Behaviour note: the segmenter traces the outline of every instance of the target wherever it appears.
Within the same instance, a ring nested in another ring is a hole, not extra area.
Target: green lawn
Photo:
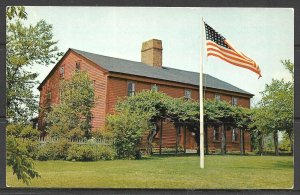
[[[195,155],[187,156],[155,156],[138,160],[125,160],[85,162],[51,161],[42,162],[36,161],[36,167],[42,178],[32,180],[30,187],[85,187],[108,188],[186,188],[195,189],[199,188],[203,189],[208,188],[258,188],[262,189],[287,188],[292,188],[293,182],[293,157],[287,156],[283,157],[267,156],[238,156],[230,155],[226,156],[212,155],[205,156],[205,169],[199,169],[199,157]],[[12,175],[11,167],[7,167],[7,185],[16,187],[27,186],[17,180],[15,175]]]

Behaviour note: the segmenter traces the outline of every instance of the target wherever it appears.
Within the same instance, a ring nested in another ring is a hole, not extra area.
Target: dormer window
[[[64,67],[60,67],[60,78],[64,78]]]

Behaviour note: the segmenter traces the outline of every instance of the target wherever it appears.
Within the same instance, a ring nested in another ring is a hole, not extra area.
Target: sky
[[[261,98],[259,92],[264,90],[266,84],[271,82],[272,78],[291,80],[289,73],[285,70],[280,61],[287,59],[294,61],[294,14],[293,9],[285,8],[192,8],[126,7],[50,7],[25,7],[28,14],[27,24],[34,24],[42,19],[53,26],[54,39],[59,41],[57,45],[62,52],[66,52],[68,48],[72,48],[107,56],[136,61],[141,61],[141,50],[142,42],[155,38],[162,40],[163,50],[163,66],[190,71],[199,72],[201,62],[200,58],[202,39],[202,19],[213,28],[227,39],[239,50],[255,61],[261,68],[262,78],[258,79],[258,75],[250,71],[233,65],[214,57],[204,58],[203,63],[204,72],[236,86],[255,95],[252,101],[253,104]],[[39,73],[38,79],[41,83],[55,65],[45,66],[35,65],[31,68]],[[39,94],[37,88],[34,93]]]

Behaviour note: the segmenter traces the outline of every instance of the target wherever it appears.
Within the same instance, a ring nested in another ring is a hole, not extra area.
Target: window
[[[60,78],[64,78],[64,67],[61,67],[60,70]]]
[[[152,84],[151,86],[151,90],[157,92],[158,90],[158,86],[156,84]]]
[[[76,64],[76,70],[80,70],[80,61],[77,61]]]
[[[134,96],[135,94],[135,83],[131,81],[129,82],[128,83],[128,96]]]
[[[215,94],[215,99],[216,101],[220,101],[221,99],[221,95],[219,94]]]
[[[61,104],[62,100],[62,89],[59,89],[59,101]]]
[[[233,106],[237,106],[238,102],[238,98],[236,97],[232,97],[232,104]]]
[[[46,93],[46,105],[45,103],[46,108],[50,108],[51,106],[51,91],[48,91],[47,95]]]
[[[238,140],[238,133],[236,128],[233,128],[232,131],[232,142],[237,142]]]
[[[47,97],[47,101],[50,101],[51,99],[51,91],[49,91],[46,96]]]
[[[192,92],[191,91],[191,90],[186,89],[185,92],[185,96],[183,96],[187,99],[191,99]]]
[[[215,141],[219,141],[220,137],[219,128],[216,126],[214,126],[213,129],[213,140]]]

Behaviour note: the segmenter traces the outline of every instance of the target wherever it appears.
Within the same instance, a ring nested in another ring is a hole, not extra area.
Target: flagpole
[[[200,150],[200,168],[204,168],[204,128],[203,103],[203,56],[205,40],[203,42],[205,34],[204,33],[204,27],[205,29],[203,17],[202,18],[202,44],[200,54],[200,65],[199,84],[199,93],[200,111],[200,129]]]

